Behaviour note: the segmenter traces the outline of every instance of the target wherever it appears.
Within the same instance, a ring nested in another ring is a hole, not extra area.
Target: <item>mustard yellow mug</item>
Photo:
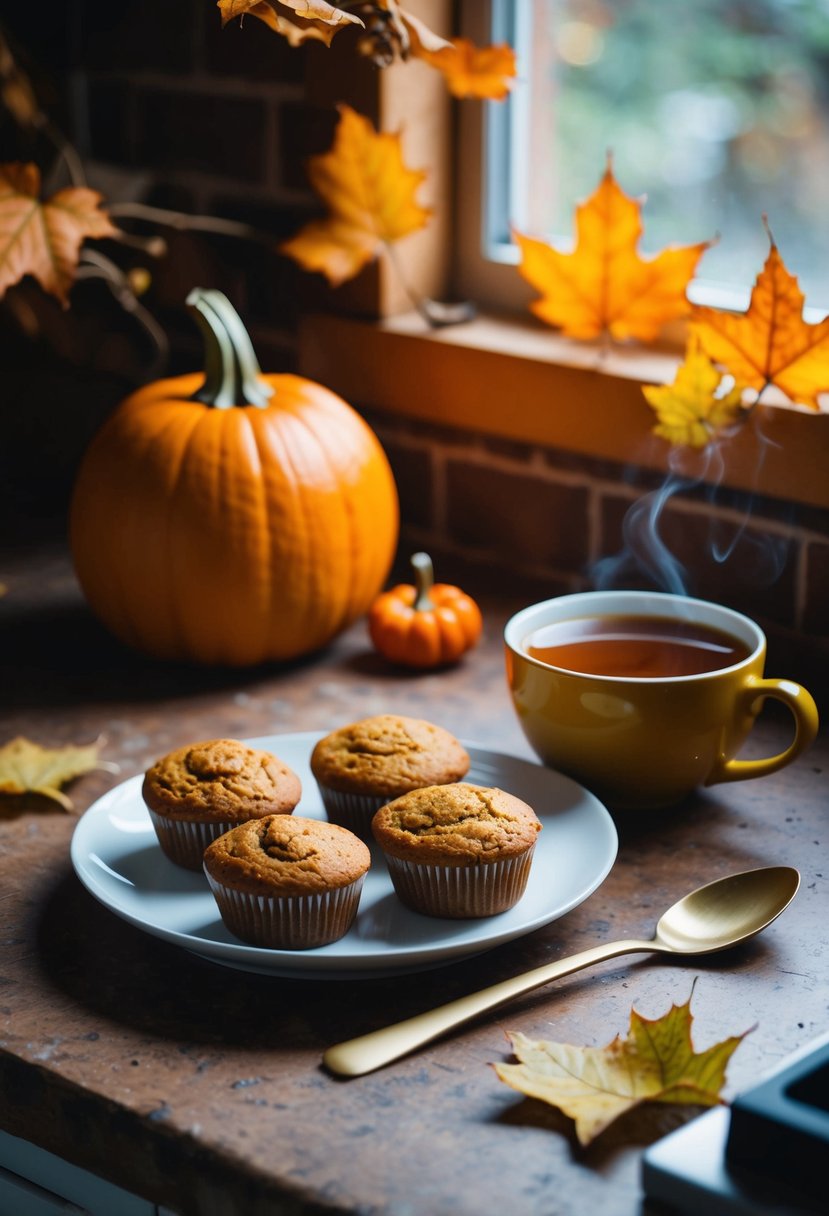
[[[811,694],[790,680],[763,678],[767,639],[757,624],[748,617],[715,603],[657,592],[609,591],[562,596],[529,606],[510,618],[505,628],[506,666],[513,703],[528,741],[543,762],[574,777],[614,808],[652,808],[675,804],[698,786],[764,776],[787,766],[809,746],[818,731],[818,711]],[[735,759],[767,697],[783,702],[794,716],[794,739],[782,753],[760,759]]]

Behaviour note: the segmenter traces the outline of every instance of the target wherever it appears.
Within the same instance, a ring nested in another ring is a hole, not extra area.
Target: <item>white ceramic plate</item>
[[[93,896],[117,915],[149,933],[227,966],[297,978],[353,978],[425,969],[482,952],[553,921],[583,902],[603,882],[615,859],[618,842],[613,820],[601,802],[571,779],[540,765],[466,744],[472,763],[466,780],[507,790],[532,805],[542,822],[526,893],[515,907],[497,916],[475,920],[445,920],[420,915],[406,909],[395,896],[382,856],[372,848],[372,866],[366,878],[357,919],[347,935],[333,944],[307,951],[274,950],[245,945],[226,931],[204,877],[175,866],[162,854],[141,796],[141,776],[133,777],[104,794],[81,818],[72,837],[71,857],[77,875]],[[248,740],[250,745],[273,751],[299,775],[304,793],[295,813],[314,818],[326,817],[308,762],[319,732],[266,736]]]

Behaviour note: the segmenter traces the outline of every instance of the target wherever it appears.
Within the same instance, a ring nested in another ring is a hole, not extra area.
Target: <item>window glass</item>
[[[769,249],[761,217],[765,213],[785,262],[797,276],[811,306],[829,309],[829,0],[493,0],[493,37],[515,40],[522,79],[506,112],[497,118],[489,105],[489,180],[509,179],[509,189],[491,190],[486,234],[492,251],[512,223],[563,248],[572,240],[574,205],[594,192],[610,150],[617,179],[628,195],[645,196],[643,251],[720,236],[700,264],[694,298],[716,299],[716,285],[742,289],[729,302],[743,304]]]

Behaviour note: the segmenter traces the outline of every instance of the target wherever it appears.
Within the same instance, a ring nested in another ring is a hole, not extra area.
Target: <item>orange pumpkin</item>
[[[479,640],[482,630],[481,613],[475,601],[456,586],[434,583],[433,565],[428,555],[420,552],[410,558],[415,578],[415,585],[400,584],[379,595],[372,604],[368,621],[370,637],[376,649],[387,658],[404,665],[419,668],[429,668],[455,662]]]
[[[388,574],[398,536],[398,499],[390,467],[374,433],[342,399],[316,383],[292,374],[262,375],[241,320],[221,292],[196,290],[187,298],[206,340],[206,371],[149,384],[124,400],[91,443],[78,474],[71,505],[70,538],[77,575],[93,611],[122,641],[156,656],[214,664],[244,665],[295,657],[319,648],[366,611]]]

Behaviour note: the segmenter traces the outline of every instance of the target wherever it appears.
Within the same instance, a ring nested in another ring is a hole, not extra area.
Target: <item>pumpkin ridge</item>
[[[186,606],[193,595],[188,586],[189,580],[189,539],[180,529],[170,527],[168,531],[170,568],[174,573],[170,581],[171,602],[177,638],[182,652],[190,656],[194,653],[192,630],[188,623]],[[220,413],[200,404],[194,403],[201,413],[183,445],[181,459],[168,489],[168,520],[187,519],[187,508],[190,491],[186,484],[188,473],[204,464],[205,441],[196,438],[198,431],[209,431],[214,424],[214,419],[223,417]],[[201,655],[206,653],[203,641],[199,639],[195,648]],[[207,661],[215,661],[209,654]]]
[[[177,462],[173,465],[168,456],[167,477],[165,488],[167,508],[163,515],[163,535],[164,563],[167,569],[171,569],[173,506],[180,489],[183,467],[195,433],[205,415],[193,410],[193,421],[188,434],[180,443]],[[179,609],[174,580],[163,580],[163,593],[166,597],[167,611],[173,643],[178,653],[187,653],[187,630]],[[190,417],[189,411],[169,418],[154,435],[147,437],[147,447],[163,443],[165,454],[169,452],[165,437],[182,429],[185,419]]]
[[[264,527],[259,529],[264,538],[260,545],[260,559],[258,567],[262,584],[261,591],[263,610],[259,615],[260,625],[257,650],[261,653],[266,652],[271,618],[271,607],[274,596],[275,584],[273,574],[275,565],[274,554],[273,529],[267,524],[269,518],[266,474],[267,462],[260,444],[260,436],[257,420],[268,416],[264,411],[241,410],[238,416],[244,421],[238,424],[246,426],[259,464],[259,476],[255,479],[259,517],[266,522]]]
[[[267,424],[267,432],[273,449],[277,454],[277,459],[268,462],[266,467],[270,471],[274,466],[282,471],[281,484],[290,491],[294,506],[293,517],[301,519],[302,525],[300,536],[303,551],[307,553],[313,537],[310,514],[302,491],[289,441],[284,433],[276,411],[262,415]],[[318,635],[316,611],[319,600],[313,582],[314,573],[311,562],[305,560],[304,564],[304,585],[302,589],[302,601],[305,606],[304,624],[313,626],[310,631],[315,639]],[[290,408],[288,402],[282,401],[280,411],[296,416],[297,411]],[[295,568],[288,573],[290,578],[297,580],[298,572]],[[284,524],[284,520],[278,520],[278,524]]]
[[[294,415],[299,424],[303,426],[316,445],[324,460],[326,468],[334,485],[338,486],[339,504],[347,521],[347,530],[349,538],[348,585],[347,591],[340,583],[343,594],[340,596],[341,605],[337,610],[336,629],[338,633],[351,621],[356,599],[356,579],[360,556],[356,533],[354,511],[350,493],[348,493],[336,464],[326,444],[327,432],[315,429],[298,410]],[[329,415],[325,423],[332,422]]]
[[[366,558],[361,551],[359,517],[355,509],[359,488],[352,484],[343,489],[352,537],[350,591],[343,624],[348,624],[355,619],[364,608],[367,596],[370,604],[371,593],[370,588],[382,583],[386,576],[394,553],[385,558],[382,567],[378,565],[376,552],[372,550]],[[393,510],[398,510],[396,485],[384,451],[376,435],[357,411],[348,405],[348,414],[351,425],[347,428],[343,426],[344,417],[340,411],[329,411],[324,401],[325,411],[335,433],[339,430],[350,446],[355,446],[355,439],[358,432],[362,444],[369,443],[372,448],[372,462],[375,466],[374,477],[387,476],[393,489],[394,499]]]

